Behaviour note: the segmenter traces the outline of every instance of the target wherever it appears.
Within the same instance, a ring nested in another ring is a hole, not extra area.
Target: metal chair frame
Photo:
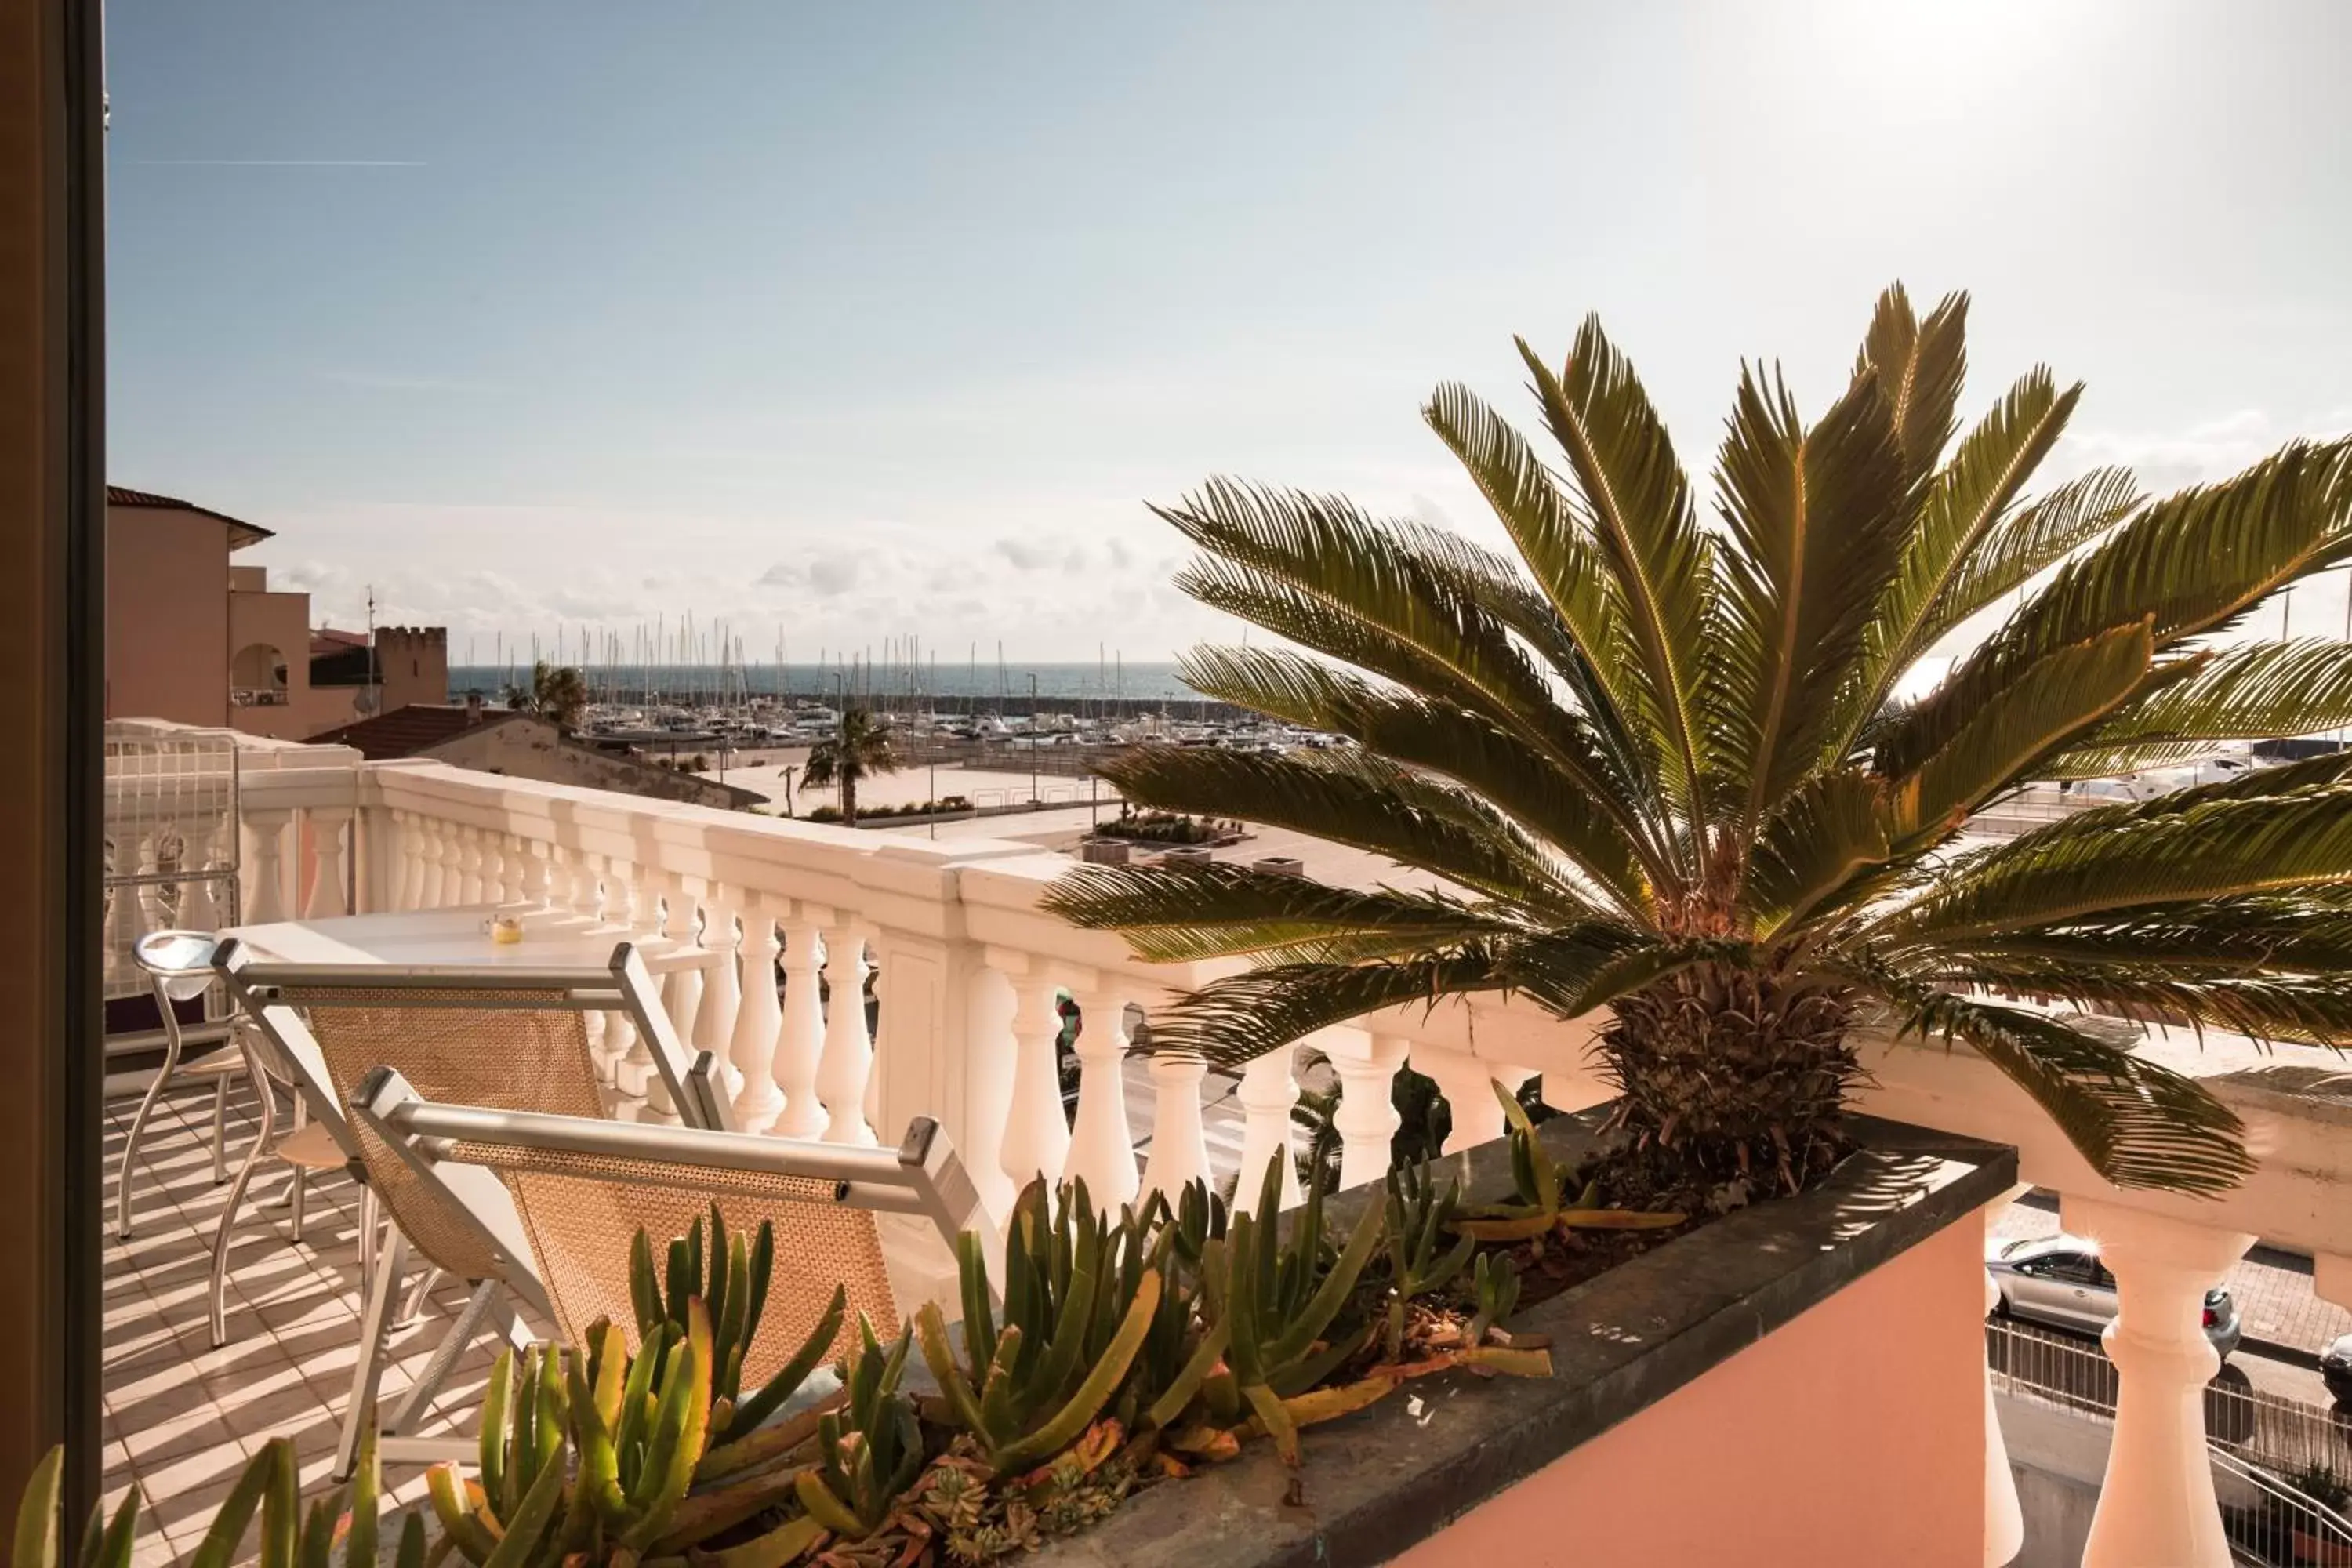
[[[215,968],[316,1120],[330,1125],[363,1187],[362,1339],[333,1473],[347,1479],[356,1460],[364,1415],[374,1407],[390,1329],[399,1318],[402,1284],[414,1254],[421,1256],[394,1224],[380,1240],[369,1217],[374,1190],[321,1048],[301,1015],[309,997],[353,989],[398,994],[401,1006],[617,1012],[627,1016],[645,1042],[683,1121],[700,1130],[731,1128],[731,1116],[709,1052],[688,1060],[641,954],[631,942],[616,942],[607,966],[317,964],[265,960],[231,938],[216,954]],[[497,1255],[513,1264],[498,1278],[475,1279],[467,1303],[401,1403],[378,1419],[379,1453],[386,1461],[427,1463],[470,1453],[471,1444],[411,1436],[459,1355],[487,1322],[520,1344],[531,1338],[514,1312],[513,1298],[542,1311],[550,1309],[526,1247],[505,1247]],[[477,1224],[516,1226],[511,1200],[493,1178],[488,1188],[436,1178],[437,1185]],[[512,994],[511,1004],[485,1000],[485,995]],[[387,1042],[387,1059],[399,1058],[398,1043]]]

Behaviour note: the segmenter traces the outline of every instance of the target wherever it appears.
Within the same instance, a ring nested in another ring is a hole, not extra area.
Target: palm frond
[[[1806,919],[1825,900],[1863,873],[1885,862],[1890,853],[1890,807],[1884,782],[1866,773],[1849,771],[1818,775],[1790,795],[1763,826],[1751,856],[1743,900],[1761,940]]]
[[[1153,1053],[1198,1057],[1216,1067],[1233,1070],[1316,1031],[1387,1008],[1434,1003],[1445,997],[1505,987],[1494,955],[1484,947],[1473,945],[1443,956],[1351,964],[1300,963],[1270,965],[1208,984],[1153,1014]]]
[[[1895,680],[1910,663],[1965,620],[1993,605],[2084,544],[2115,528],[2146,503],[2130,470],[2105,467],[2087,472],[2001,517],[1959,563],[1911,638],[1911,655],[1898,658]]]
[[[1047,889],[1039,906],[1082,928],[1120,931],[1139,960],[1172,963],[1275,953],[1294,961],[1328,962],[1343,947],[1350,956],[1387,956],[1425,951],[1468,940],[1509,937],[1528,930],[1517,919],[1434,892],[1362,891],[1215,862],[1199,868],[1080,866],[1066,873]]]
[[[2191,656],[2195,663],[2179,677],[2125,707],[2054,762],[2062,776],[2103,776],[2126,770],[2152,748],[2215,742],[2310,735],[2352,724],[2352,645],[2318,638],[2251,645]]]
[[[1706,821],[1710,812],[1700,759],[1700,648],[1712,612],[1712,546],[1695,515],[1688,483],[1663,423],[1627,360],[1610,343],[1596,318],[1588,318],[1580,331],[1562,374],[1556,375],[1523,341],[1518,343],[1550,431],[1561,447],[1601,551],[1624,599],[1633,658],[1646,673],[1662,733],[1661,774],[1666,795],[1694,826]]]
[[[1956,428],[1954,411],[1966,373],[1965,337],[1969,299],[1965,293],[1948,294],[1922,322],[1916,317],[1906,291],[1899,282],[1882,292],[1854,367],[1854,379],[1872,374],[1888,405],[1891,421],[1902,451],[1907,482],[1916,482],[1930,472]]]
[[[1556,1008],[1564,1017],[1579,1017],[1684,971],[1711,964],[1747,966],[1755,961],[1755,946],[1741,940],[1717,938],[1692,938],[1646,943],[1617,953],[1596,965],[1585,981]]]
[[[2052,926],[2141,905],[2194,902],[2257,893],[2352,883],[2352,790],[2322,786],[2271,796],[2210,798],[2157,813],[2139,807],[2101,808],[2040,828],[1996,849],[1876,924],[1874,936],[1905,946],[1955,944],[2008,931]]]
[[[1724,552],[1716,634],[1710,640],[1707,755],[1737,806],[1736,837],[1746,839],[1766,813],[1817,765],[1872,616],[1895,567],[1909,521],[1902,449],[1874,374],[1866,374],[1809,431],[1778,377],[1768,392],[1753,372],[1744,372],[1717,467],[1721,512],[1735,547]]]
[[[2262,1045],[2293,1044],[2339,1047],[2352,1038],[2352,990],[2340,978],[2185,972],[2157,963],[2112,962],[2105,964],[2012,954],[2000,956],[1980,951],[1955,956],[1922,976],[1946,984],[2060,1001],[2086,1011],[2118,1013],[2132,1017],[2231,1031]]]
[[[1577,921],[1593,913],[1591,899],[1521,830],[1476,796],[1361,752],[1308,761],[1289,756],[1153,745],[1137,747],[1099,765],[1098,772],[1132,801],[1169,810],[1224,816],[1299,831],[1372,853],[1532,910]]]
[[[2053,650],[2151,616],[2158,649],[2224,629],[2270,595],[2300,578],[2352,557],[2352,439],[2324,445],[2293,444],[2226,482],[2184,491],[2151,505],[2087,553],[2074,558],[1906,718],[1901,727],[1946,725],[1952,712],[1972,712],[2024,666]]]
[[[1650,879],[1666,869],[1639,834],[1641,820],[1621,795],[1606,761],[1593,754],[1573,769],[1481,716],[1391,689],[1381,689],[1353,674],[1286,650],[1203,647],[1180,659],[1179,675],[1196,691],[1307,727],[1346,736],[1376,753],[1469,787],[1571,860],[1630,915],[1638,917],[1652,905]]]
[[[2060,395],[2047,369],[2038,368],[2018,382],[1998,405],[1972,429],[1928,487],[1896,570],[1869,624],[1865,678],[1846,693],[1843,741],[1846,743],[1887,699],[1901,678],[1956,616],[1945,619],[1945,602],[1991,535],[2000,528],[2039,464],[2054,446],[2082,392],[2080,383]]]
[[[1558,622],[1590,665],[1602,697],[1618,714],[1637,716],[1654,731],[1657,705],[1638,667],[1633,665],[1622,595],[1588,528],[1520,433],[1465,386],[1451,383],[1440,385],[1423,410],[1423,419],[1461,462],[1528,564]],[[1653,752],[1660,738],[1651,732],[1647,742]]]
[[[2148,669],[2154,648],[2150,626],[2145,620],[2056,650],[2028,666],[1972,714],[1940,713],[1954,731],[1940,737],[1918,729],[1909,732],[1915,742],[1936,747],[1894,786],[1903,837],[1938,839],[1953,832],[1984,802],[2030,778],[2033,764],[2111,713],[2129,698]]]
[[[1964,1041],[2040,1104],[2101,1176],[2118,1186],[2216,1194],[2240,1183],[2254,1167],[2243,1146],[2243,1127],[2238,1117],[2195,1081],[2046,1014],[1943,992],[1880,973],[1871,986],[1904,1012],[1903,1032]]]
[[[2182,904],[2129,908],[2054,926],[2006,931],[1939,950],[1940,957],[1954,963],[2063,964],[2091,970],[2154,966],[2161,970],[2221,975],[2352,973],[2352,886],[2346,887],[2334,903],[2300,896],[2259,895]]]

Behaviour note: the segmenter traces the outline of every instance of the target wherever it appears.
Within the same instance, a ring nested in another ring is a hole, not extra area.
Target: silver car
[[[1989,1251],[1986,1264],[2000,1294],[1999,1310],[2007,1315],[2079,1331],[2099,1332],[2119,1310],[2115,1279],[2100,1261],[2096,1242],[2063,1235],[2008,1241]],[[2216,1287],[2206,1293],[2202,1317],[2204,1331],[2221,1357],[2228,1358],[2239,1345],[2243,1332],[2232,1299],[2225,1288]]]

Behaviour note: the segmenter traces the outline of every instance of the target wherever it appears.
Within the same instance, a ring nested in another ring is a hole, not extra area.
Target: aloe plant
[[[1115,1226],[1093,1208],[1082,1181],[1066,1189],[1057,1208],[1049,1202],[1043,1182],[1033,1182],[1016,1203],[1006,1239],[1003,1328],[991,1312],[988,1268],[978,1238],[967,1233],[959,1242],[965,1361],[959,1365],[943,1315],[933,1302],[918,1313],[917,1334],[951,1422],[970,1433],[993,1474],[1019,1474],[1045,1462],[1076,1442],[1118,1394],[1159,1317],[1172,1237],[1159,1210],[1130,1211]]]
[[[744,1353],[758,1331],[774,1258],[772,1228],[730,1238],[714,1208],[706,1248],[703,1221],[667,1247],[666,1277],[656,1281],[651,1244],[641,1230],[632,1243],[631,1286],[642,1342],[633,1357],[621,1328],[600,1319],[572,1352],[544,1345],[500,1354],[485,1394],[477,1483],[465,1484],[454,1465],[436,1468],[427,1489],[445,1532],[459,1553],[488,1568],[678,1554],[790,1505],[802,1468],[781,1462],[815,1440],[819,1410],[774,1426],[762,1425],[803,1383],[838,1336],[847,1300],[841,1289],[795,1354],[760,1389],[738,1402]],[[718,1555],[732,1568],[790,1561],[817,1531],[796,1519]]]
[[[1608,1208],[1602,1205],[1597,1181],[1588,1182],[1572,1201],[1568,1194],[1574,1173],[1556,1162],[1544,1147],[1526,1110],[1510,1092],[1495,1084],[1493,1089],[1507,1116],[1514,1183],[1514,1201],[1471,1210],[1453,1224],[1458,1233],[1475,1241],[1494,1243],[1528,1240],[1540,1245],[1543,1236],[1570,1229],[1667,1229],[1686,1223],[1687,1215],[1678,1212],[1645,1212]]]
[[[191,1563],[197,1568],[224,1568],[235,1558],[257,1508],[261,1515],[257,1561],[260,1568],[329,1568],[336,1562],[333,1535],[346,1499],[351,1519],[341,1560],[344,1568],[375,1568],[378,1559],[380,1474],[373,1425],[369,1422],[349,1489],[314,1500],[306,1513],[299,1508],[298,1468],[290,1440],[274,1437],[250,1460],[218,1509]],[[51,1448],[31,1476],[19,1503],[10,1563],[22,1568],[128,1568],[133,1561],[138,1490],[131,1488],[109,1520],[95,1507],[72,1559],[63,1553],[60,1493],[64,1448]],[[422,1516],[411,1512],[404,1525],[395,1560],[397,1568],[423,1568],[427,1552]]]
[[[797,1472],[795,1490],[806,1518],[782,1528],[814,1541],[813,1525],[859,1541],[881,1529],[896,1512],[898,1502],[922,1474],[926,1455],[915,1405],[898,1391],[909,1349],[909,1335],[905,1330],[886,1351],[867,1321],[860,1317],[860,1352],[844,1367],[846,1399],[843,1408],[823,1415],[817,1434],[823,1462]]]
[[[662,1272],[657,1279],[652,1247],[642,1229],[633,1240],[630,1263],[632,1298],[641,1341],[650,1341],[658,1329],[673,1342],[684,1333],[688,1301],[698,1298],[705,1303],[712,1327],[709,1426],[714,1447],[724,1447],[761,1427],[804,1383],[836,1341],[846,1313],[846,1289],[837,1287],[829,1308],[793,1356],[747,1397],[740,1387],[744,1359],[757,1337],[770,1289],[774,1256],[773,1226],[763,1219],[752,1237],[730,1236],[717,1204],[709,1208],[708,1248],[703,1220],[698,1215],[687,1234],[669,1242]]]
[[[1449,1229],[1458,1203],[1459,1183],[1449,1178],[1441,1192],[1426,1165],[1407,1165],[1391,1169],[1387,1177],[1386,1222],[1389,1300],[1385,1318],[1387,1354],[1392,1362],[1402,1355],[1408,1301],[1445,1289],[1469,1266],[1478,1245],[1475,1237],[1462,1234],[1443,1255],[1436,1248]]]

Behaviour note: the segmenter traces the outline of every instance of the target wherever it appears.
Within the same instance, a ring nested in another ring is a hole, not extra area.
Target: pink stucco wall
[[[147,717],[198,725],[220,726],[227,717],[229,529],[218,519],[176,509],[110,505],[107,517],[106,713],[110,717]]]
[[[1559,1459],[1393,1561],[1415,1568],[1509,1563],[1514,1568],[1665,1568],[1705,1563],[1802,1564],[1804,1568],[1982,1568],[1984,1429],[1981,1226],[1959,1223],[1883,1266],[1676,1393]]]

